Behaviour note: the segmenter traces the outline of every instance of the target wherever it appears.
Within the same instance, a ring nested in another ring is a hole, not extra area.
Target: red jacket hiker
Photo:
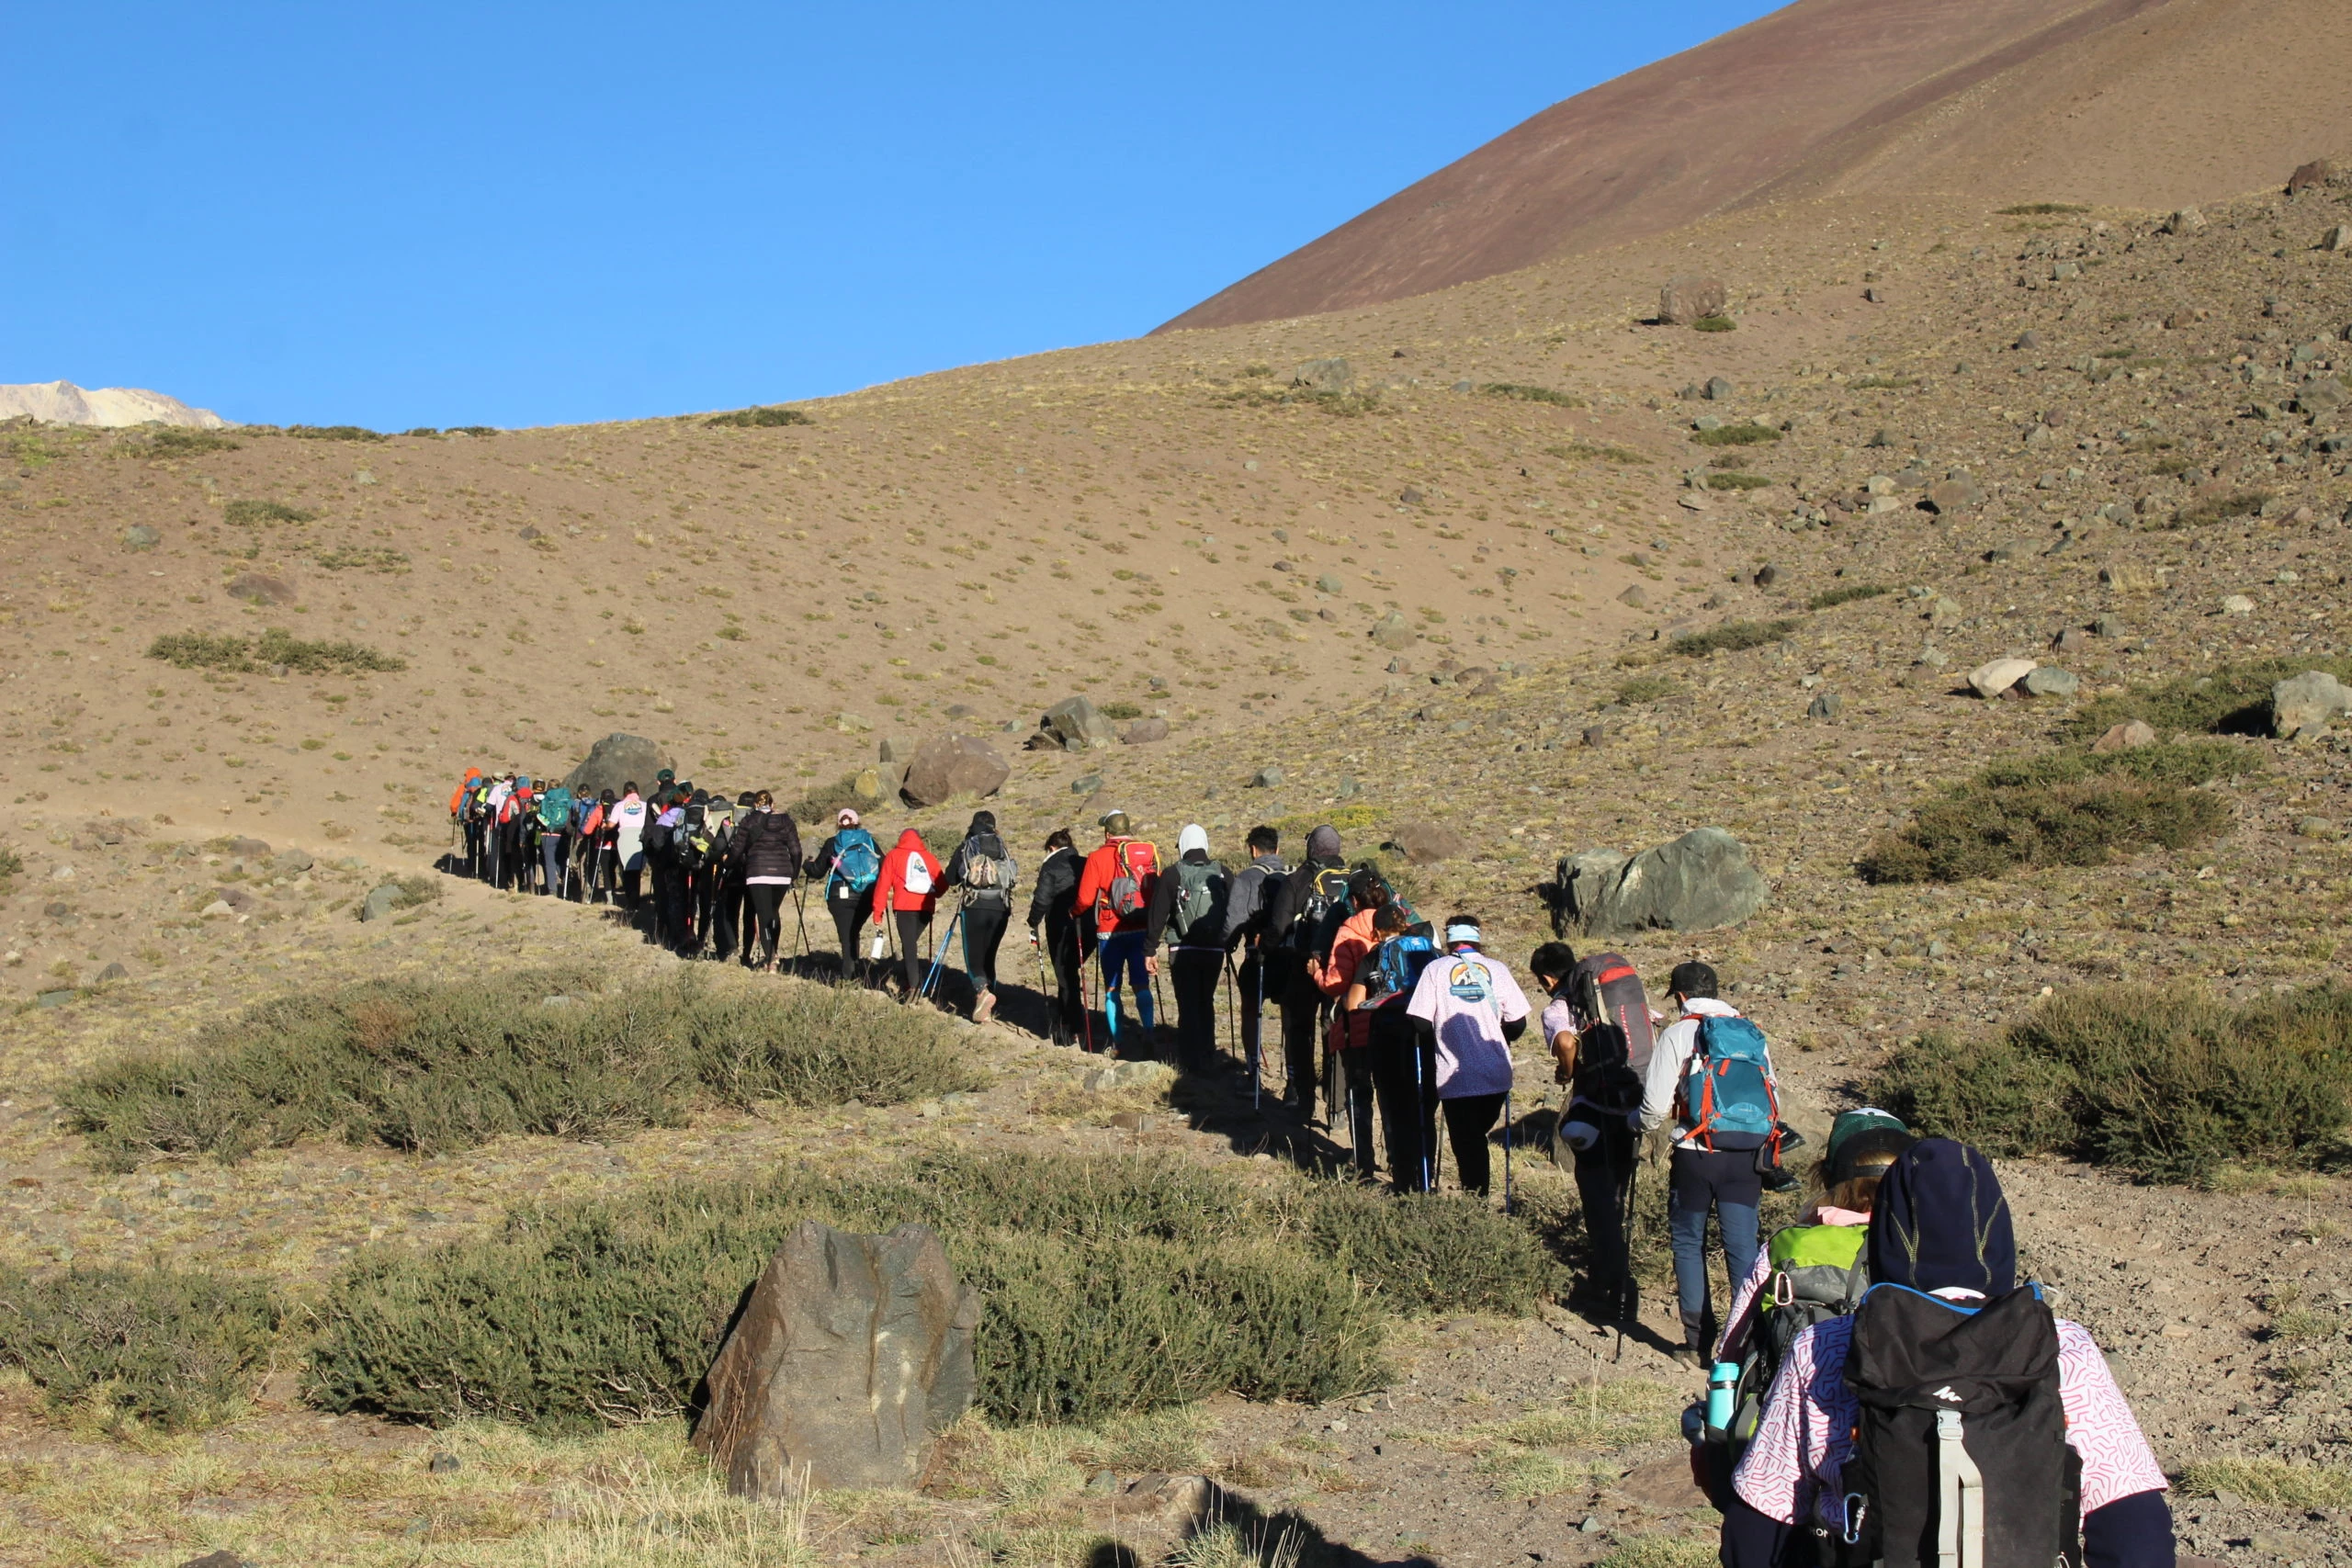
[[[1156,847],[1148,841],[1132,838],[1114,838],[1094,849],[1087,857],[1076,890],[1074,908],[1081,919],[1093,918],[1098,937],[1123,931],[1142,931],[1146,929],[1148,909],[1159,872]],[[1112,885],[1121,877],[1123,864],[1137,884],[1137,906],[1132,913],[1121,916],[1110,905]]]
[[[912,828],[906,829],[882,863],[872,894],[872,920],[876,925],[885,924],[886,911],[933,912],[944,883],[944,869],[926,846],[920,833]],[[910,863],[922,868],[912,879],[923,891],[918,892],[909,887]]]

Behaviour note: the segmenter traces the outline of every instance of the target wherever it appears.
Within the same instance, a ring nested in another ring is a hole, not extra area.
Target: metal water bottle
[[[1735,1416],[1739,1368],[1736,1362],[1725,1360],[1714,1363],[1709,1376],[1706,1407],[1706,1425],[1712,1434],[1727,1430]]]

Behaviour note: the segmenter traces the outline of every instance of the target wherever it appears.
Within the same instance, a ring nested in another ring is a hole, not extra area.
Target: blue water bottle
[[[1736,1362],[1725,1360],[1714,1363],[1709,1376],[1706,1407],[1706,1423],[1710,1437],[1718,1438],[1728,1429],[1735,1415],[1739,1367]]]

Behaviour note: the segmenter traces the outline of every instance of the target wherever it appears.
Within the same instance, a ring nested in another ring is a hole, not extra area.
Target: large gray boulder
[[[1558,934],[1628,935],[1658,929],[1689,931],[1713,930],[1737,924],[1764,906],[1770,886],[1750,863],[1743,844],[1720,828],[1699,828],[1672,841],[1630,857],[1607,850],[1584,852],[1560,861],[1554,915]]]
[[[608,787],[617,794],[627,783],[634,782],[642,789],[650,789],[660,771],[673,764],[655,741],[616,731],[595,742],[587,756],[563,779],[564,785],[575,794],[597,794]]]
[[[1089,698],[1081,694],[1059,701],[1045,712],[1040,723],[1040,732],[1061,745],[1065,750],[1073,751],[1116,745],[1116,737],[1111,724]]]
[[[810,1488],[908,1488],[921,1479],[937,1436],[969,1408],[977,1387],[972,1339],[981,1309],[978,1292],[956,1279],[934,1231],[910,1224],[882,1236],[842,1232],[806,1220],[775,1254],[709,1370],[707,1403],[692,1440],[726,1475],[730,1493],[741,1496],[777,1500]]]
[[[2335,720],[2352,715],[2352,693],[2334,674],[2321,671],[2309,671],[2274,683],[2271,697],[2273,733],[2280,739],[2324,730]]]
[[[1672,279],[1662,287],[1657,319],[1663,324],[1687,326],[1697,321],[1724,314],[1727,305],[1726,287],[1716,277],[1684,276]]]
[[[915,750],[906,770],[900,793],[909,803],[920,807],[938,806],[957,795],[979,797],[995,795],[1010,775],[1010,764],[989,741],[978,737],[952,734],[927,740]]]

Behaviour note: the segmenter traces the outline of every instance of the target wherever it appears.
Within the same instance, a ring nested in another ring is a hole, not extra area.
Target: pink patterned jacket
[[[1770,1392],[1760,1427],[1734,1476],[1734,1488],[1748,1505],[1777,1522],[1793,1525],[1826,1502],[1830,1516],[1816,1515],[1815,1522],[1835,1527],[1842,1466],[1850,1455],[1859,1404],[1844,1378],[1853,1319],[1841,1316],[1807,1328],[1795,1338]],[[2082,1458],[2082,1511],[2086,1515],[2125,1496],[2166,1489],[2168,1483],[2089,1332],[2071,1321],[2059,1318],[2060,1377],[2067,1441]]]

